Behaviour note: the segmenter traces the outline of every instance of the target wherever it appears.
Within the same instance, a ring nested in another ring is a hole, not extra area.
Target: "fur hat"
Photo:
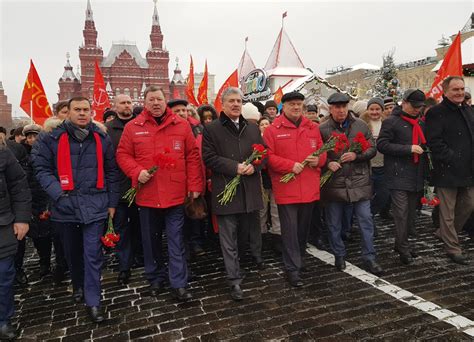
[[[361,100],[357,101],[353,104],[351,110],[359,116],[366,110],[368,106],[367,104],[368,102],[364,100]]]
[[[256,106],[251,103],[246,103],[242,108],[242,114],[245,119],[249,120],[253,120],[257,121],[260,119],[261,115]]]

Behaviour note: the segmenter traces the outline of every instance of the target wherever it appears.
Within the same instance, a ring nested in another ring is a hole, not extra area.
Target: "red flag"
[[[48,101],[42,84],[32,60],[30,60],[30,67],[24,87],[20,104],[20,106],[32,119],[32,120],[38,124],[43,125],[46,119],[52,116],[52,112]]]
[[[274,94],[274,101],[275,101],[277,105],[280,105],[281,104],[281,100],[283,96],[283,92],[281,86],[280,86],[276,92]]]
[[[207,61],[206,59],[204,74],[198,89],[198,97],[197,99],[200,105],[204,104],[208,104],[207,92],[208,90],[208,74]]]
[[[226,88],[231,87],[238,87],[238,73],[237,68],[227,79],[224,83],[220,88],[217,94],[214,104],[214,106],[218,114],[219,115],[222,110],[222,106],[221,97],[222,93]]]
[[[187,81],[186,94],[188,102],[196,106],[200,106],[196,99],[194,93],[194,73],[193,60],[191,55],[190,64],[190,68],[188,77]]]
[[[446,77],[453,76],[463,76],[462,65],[461,46],[460,31],[454,40],[451,45],[445,56],[441,66],[438,71],[430,90],[426,95],[433,98],[438,99],[442,96],[443,92],[441,84]]]
[[[101,122],[103,121],[103,114],[106,108],[110,108],[110,103],[103,76],[99,67],[97,61],[95,61],[95,70],[94,89],[92,105],[92,109],[95,113],[94,120]]]

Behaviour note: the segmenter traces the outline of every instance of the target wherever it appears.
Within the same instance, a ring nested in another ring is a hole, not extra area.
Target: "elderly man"
[[[0,198],[0,308],[0,340],[12,340],[16,338],[17,334],[10,321],[14,314],[14,295],[13,286],[15,275],[14,259],[17,247],[18,240],[23,240],[29,228],[28,222],[30,222],[32,213],[31,206],[31,195],[25,173],[10,150],[5,147],[4,143],[0,143],[0,178],[2,182],[1,188],[2,194]]]
[[[204,186],[198,149],[190,125],[167,108],[166,100],[163,90],[151,84],[144,92],[145,108],[138,116],[125,126],[117,152],[117,160],[121,170],[132,180],[132,186],[137,187],[136,203],[139,208],[143,248],[145,261],[145,274],[151,286],[151,293],[157,296],[162,290],[168,277],[172,289],[171,294],[176,300],[185,301],[191,299],[192,295],[187,291],[188,277],[183,239],[184,207],[186,196],[197,198]],[[167,272],[162,249],[162,235],[164,228],[166,231],[169,261]],[[152,166],[159,166],[155,173],[151,172]]]
[[[92,122],[90,101],[83,97],[75,97],[69,100],[69,116],[63,123],[51,132],[42,135],[33,147],[32,156],[36,177],[53,202],[51,209],[51,221],[57,222],[56,226],[62,233],[65,254],[71,273],[74,301],[78,303],[85,299],[87,311],[92,321],[98,323],[106,319],[100,306],[101,290],[100,278],[103,259],[101,238],[108,215],[113,217],[119,200],[119,175],[114,156],[114,150],[109,136]]]
[[[392,211],[395,223],[395,251],[400,254],[400,261],[406,265],[411,264],[416,253],[410,248],[408,237],[410,229],[414,229],[416,211],[419,201],[419,194],[424,188],[424,166],[423,146],[426,142],[423,132],[419,124],[419,116],[425,100],[425,94],[420,89],[409,89],[404,93],[401,107],[395,107],[391,115],[383,121],[380,133],[377,140],[377,148],[384,156],[384,183],[390,191],[392,202]]]
[[[131,269],[138,243],[140,242],[139,235],[139,227],[138,209],[135,204],[129,205],[125,200],[121,199],[118,205],[114,219],[114,227],[121,237],[116,246],[116,253],[118,258],[119,268],[119,273],[117,282],[123,285],[128,284],[131,274]],[[134,116],[132,110],[132,100],[130,96],[123,94],[119,94],[114,99],[113,108],[117,115],[114,120],[106,122],[107,131],[112,141],[115,150],[117,149],[126,124],[133,120]],[[124,173],[120,171],[120,192],[121,198],[131,186],[131,181]]]
[[[440,227],[435,234],[444,242],[447,255],[453,262],[464,265],[468,263],[468,258],[463,254],[458,239],[458,235],[474,208],[474,119],[471,108],[465,102],[465,89],[463,77],[453,76],[445,79],[442,84],[444,93],[442,102],[429,110],[426,115],[426,134],[428,145],[432,153],[434,166],[431,181],[436,188],[440,201],[439,209]]]
[[[374,228],[370,208],[370,200],[373,194],[370,178],[370,159],[374,157],[376,153],[373,137],[366,123],[359,119],[348,115],[348,104],[350,99],[347,95],[340,93],[334,93],[328,98],[330,118],[319,127],[324,141],[328,141],[331,137],[332,133],[345,134],[350,142],[360,131],[372,145],[364,152],[341,152],[329,151],[327,158],[327,168],[334,173],[331,179],[322,189],[322,197],[326,204],[326,217],[329,233],[329,242],[335,257],[335,265],[338,270],[343,270],[346,266],[345,262],[346,250],[341,236],[342,224],[341,219],[346,204],[352,204],[360,228],[362,241],[362,257],[366,270],[376,275],[382,274],[382,268],[375,262],[375,252],[373,244],[373,238]]]
[[[250,247],[252,255],[261,270],[265,267],[261,254],[261,236],[258,218],[259,210],[263,208],[260,167],[255,167],[251,164],[247,165],[243,162],[253,153],[252,144],[263,144],[261,134],[257,125],[247,122],[241,114],[242,110],[242,92],[239,88],[230,87],[222,92],[223,111],[218,119],[205,126],[203,134],[203,158],[206,165],[212,172],[212,210],[217,216],[220,242],[229,284],[231,288],[231,296],[235,301],[243,300],[243,293],[240,287],[242,280],[239,261],[239,251],[242,252],[242,245],[250,238]],[[242,176],[235,195],[232,201],[226,205],[219,204],[217,196],[224,190],[225,185],[238,175]]]
[[[303,286],[300,274],[303,267],[308,233],[311,222],[314,202],[320,199],[320,177],[321,167],[325,165],[326,156],[318,157],[309,156],[323,145],[318,125],[313,122],[303,115],[304,96],[297,92],[289,92],[282,97],[283,108],[282,113],[264,132],[264,139],[268,149],[268,164],[273,186],[273,190],[278,209],[281,225],[281,231],[283,246],[283,260],[290,284],[295,287]],[[291,172],[295,173],[297,178],[287,183],[280,182],[281,176]],[[308,167],[303,166],[302,161],[308,162]]]

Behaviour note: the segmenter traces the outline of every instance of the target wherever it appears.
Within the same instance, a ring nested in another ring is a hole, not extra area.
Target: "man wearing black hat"
[[[127,201],[121,198],[131,186],[131,181],[120,169],[120,201],[118,205],[113,219],[116,232],[120,234],[120,239],[117,244],[115,249],[119,264],[119,274],[117,280],[118,283],[123,285],[128,284],[131,274],[131,269],[135,256],[143,253],[137,253],[141,248],[140,227],[138,209],[134,202],[129,206]],[[113,106],[116,117],[110,121],[106,121],[105,125],[108,133],[111,138],[115,151],[117,150],[125,125],[135,118],[132,111],[132,98],[128,95],[120,94],[115,97]]]
[[[305,252],[308,233],[311,223],[314,203],[320,199],[320,178],[321,168],[325,163],[326,156],[314,157],[310,155],[322,146],[322,141],[318,126],[303,115],[303,106],[304,96],[297,92],[289,92],[282,97],[283,108],[282,113],[264,132],[264,139],[268,149],[269,172],[272,180],[273,190],[278,209],[280,219],[283,248],[282,252],[285,269],[290,284],[295,287],[303,286],[301,272],[305,265]],[[281,177],[291,172],[296,175],[294,179],[287,183],[280,182]],[[302,161],[308,162],[308,167],[304,167]]]
[[[468,264],[468,258],[463,254],[458,238],[458,234],[474,209],[474,120],[471,108],[465,104],[465,90],[463,77],[453,76],[445,79],[442,84],[444,93],[442,102],[429,110],[426,115],[426,133],[429,147],[432,152],[434,166],[431,181],[436,188],[440,201],[439,209],[440,213],[440,227],[435,234],[444,241],[446,253],[451,260],[459,264]]]
[[[322,198],[326,204],[325,210],[329,234],[329,242],[335,257],[335,265],[338,270],[343,270],[346,266],[345,261],[346,249],[341,235],[342,225],[341,217],[343,216],[344,209],[348,204],[352,204],[354,212],[358,220],[362,241],[362,257],[365,269],[376,275],[382,274],[382,268],[375,262],[375,250],[373,244],[374,227],[370,207],[370,200],[373,194],[370,178],[370,161],[376,154],[375,144],[370,130],[365,122],[348,114],[348,104],[350,100],[348,95],[341,93],[334,93],[328,99],[330,118],[320,126],[321,135],[326,142],[331,138],[332,133],[345,134],[350,142],[354,139],[357,133],[362,133],[372,146],[363,152],[340,152],[330,151],[327,155],[327,168],[333,172],[332,177],[322,189]]]
[[[270,100],[265,103],[265,108],[264,106],[265,111],[268,115],[272,121],[278,116],[278,107],[275,101],[271,100]]]
[[[422,147],[426,142],[423,131],[420,125],[420,113],[425,101],[425,94],[420,89],[408,89],[404,94],[401,106],[395,107],[391,114],[383,123],[377,142],[377,148],[384,156],[384,165],[385,183],[390,191],[392,202],[392,209],[395,225],[395,251],[399,253],[401,262],[406,265],[411,264],[416,254],[410,246],[408,239],[409,230],[413,230],[419,198],[419,193],[424,189],[424,166],[425,160]]]
[[[205,254],[203,237],[204,231],[204,225],[202,220],[195,220],[185,216],[185,222],[183,228],[185,243],[187,257],[189,258],[189,252],[192,252],[196,256],[200,256]],[[199,146],[200,154],[202,156],[201,148],[202,144],[202,135],[203,127],[199,121],[189,115],[187,107],[189,103],[183,99],[173,99],[168,102],[168,106],[172,112],[189,122],[194,135],[196,138],[196,144]],[[205,174],[204,168],[201,173]]]

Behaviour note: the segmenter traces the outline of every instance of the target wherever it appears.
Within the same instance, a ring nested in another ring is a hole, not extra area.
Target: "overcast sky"
[[[269,55],[281,27],[281,14],[286,11],[285,28],[305,65],[323,76],[326,70],[340,65],[349,66],[365,62],[381,66],[382,55],[395,48],[395,61],[399,63],[435,55],[438,40],[444,35],[449,36],[461,29],[473,12],[473,1],[326,1],[198,1],[158,0],[158,12],[165,45],[170,53],[169,71],[171,76],[178,56],[185,77],[189,68],[189,54],[193,55],[195,72],[201,72],[207,57],[209,72],[216,74],[216,91],[227,77],[237,66],[244,48],[244,37],[249,36],[248,49],[257,67],[263,67]],[[67,52],[71,53],[70,59],[75,71],[79,62],[78,49],[83,40],[83,30],[87,0],[45,1],[0,0],[0,79],[3,83],[8,100],[13,106],[13,115],[23,115],[19,105],[22,90],[29,66],[29,58],[33,59],[51,104],[57,102],[58,80],[62,74]],[[153,0],[91,0],[93,14],[100,44],[107,55],[113,41],[127,40],[136,42],[141,53],[144,57],[149,45],[153,6]]]

